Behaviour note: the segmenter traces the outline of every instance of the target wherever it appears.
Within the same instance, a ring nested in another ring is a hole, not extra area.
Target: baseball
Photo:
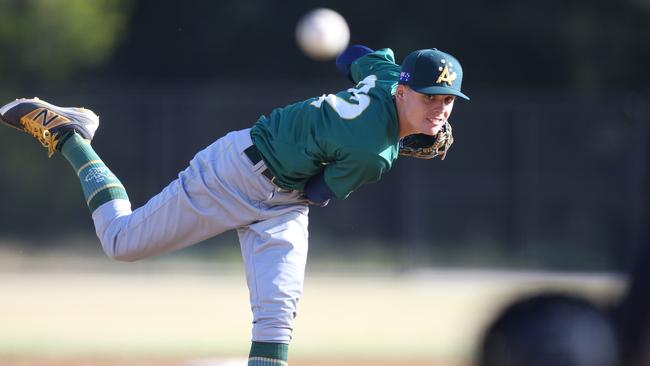
[[[325,8],[320,8],[311,11],[304,15],[299,21],[296,28],[296,40],[300,48],[306,55],[315,60],[322,61],[334,58],[338,55],[347,47],[350,36],[349,29],[346,21],[340,14],[333,10]]]

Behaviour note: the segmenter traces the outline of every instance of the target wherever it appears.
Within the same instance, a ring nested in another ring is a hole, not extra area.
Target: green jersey
[[[279,186],[302,191],[308,179],[324,170],[324,180],[337,198],[345,198],[361,185],[379,180],[390,168],[399,155],[399,127],[394,97],[399,77],[399,65],[395,64],[393,50],[382,49],[361,57],[351,64],[351,77],[358,85],[345,91],[321,96],[273,110],[269,116],[262,116],[251,129],[251,135],[254,143],[262,155],[268,167],[275,174]]]

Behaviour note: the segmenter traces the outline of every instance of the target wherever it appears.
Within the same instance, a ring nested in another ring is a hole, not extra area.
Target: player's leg
[[[248,366],[287,365],[288,346],[292,338],[293,322],[296,315],[298,302],[302,296],[304,280],[304,275],[308,246],[308,225],[307,206],[296,205],[278,208],[287,211],[270,219],[238,229],[253,314],[253,341],[249,357]]]
[[[109,202],[98,208],[93,214],[95,225],[105,251],[112,257],[122,260],[131,261],[186,247],[226,231],[240,227],[262,219],[259,203],[270,197],[272,190],[269,180],[255,171],[254,167],[243,152],[251,145],[249,129],[230,133],[196,154],[186,169],[172,182],[143,206],[131,212],[130,208],[118,200]]]
[[[71,164],[80,179],[86,201],[92,212],[103,203],[115,199],[128,200],[126,191],[116,176],[112,174],[92,148],[90,143],[99,124],[99,118],[92,111],[82,108],[64,108],[36,99],[19,99],[0,108],[0,120],[10,126],[23,131],[33,136],[47,149],[50,157],[57,151],[61,151],[64,156]]]
[[[90,110],[75,108],[61,108],[36,99],[21,99],[0,108],[0,114],[4,123],[33,135],[47,148],[50,155],[59,150],[70,163],[79,177],[88,205],[92,213],[98,236],[107,255],[115,259],[131,261],[188,246],[227,230],[247,224],[258,219],[257,200],[267,199],[269,190],[263,176],[255,172],[242,151],[251,145],[249,131],[240,131],[230,134],[199,153],[185,171],[172,183],[142,207],[132,212],[130,202],[123,186],[102,161],[89,143],[99,123],[98,117]]]

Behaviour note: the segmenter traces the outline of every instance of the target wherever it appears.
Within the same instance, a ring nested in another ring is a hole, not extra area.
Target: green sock
[[[252,342],[251,348],[248,361],[248,366],[288,366],[288,344],[278,343]]]
[[[91,212],[93,212],[104,203],[116,199],[123,199],[128,200],[128,196],[124,187],[118,179],[106,166],[91,146],[89,142],[76,133],[72,133],[63,143],[61,150],[62,155],[67,159],[79,177],[87,204]]]

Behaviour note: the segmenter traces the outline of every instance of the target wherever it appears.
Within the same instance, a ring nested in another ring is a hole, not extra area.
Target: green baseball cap
[[[407,56],[402,63],[399,81],[400,84],[407,85],[412,89],[420,93],[427,94],[445,94],[454,95],[469,100],[470,98],[461,92],[461,87],[463,75],[462,67],[457,59],[449,54],[434,48],[430,49],[423,49],[414,51]]]

